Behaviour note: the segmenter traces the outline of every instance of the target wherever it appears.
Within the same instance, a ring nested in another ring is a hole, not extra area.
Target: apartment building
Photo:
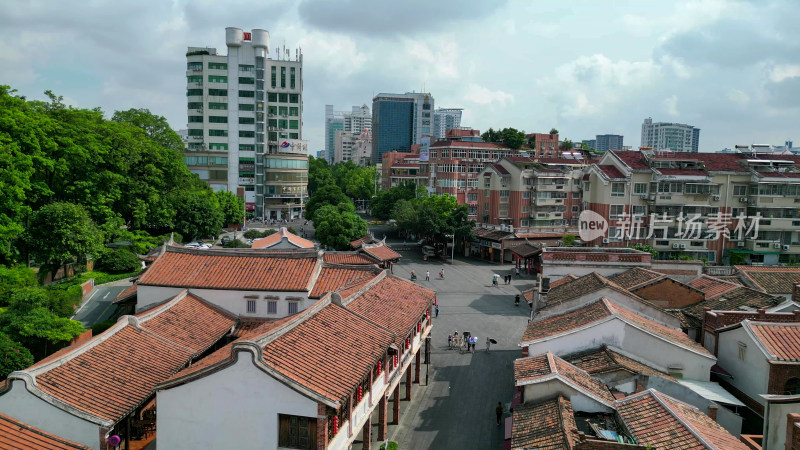
[[[246,33],[243,29],[228,27],[226,31],[227,55],[219,54],[215,48],[189,47],[186,55],[188,139],[185,161],[190,170],[216,190],[227,190],[243,197],[247,208],[257,217],[275,218],[300,217],[307,195],[307,144],[302,139],[302,55],[296,50],[293,60],[288,49],[277,49],[270,54],[269,32],[258,28]]]
[[[476,222],[497,225],[509,225],[513,227],[533,227],[537,228],[562,227],[576,224],[580,209],[581,199],[580,190],[585,164],[584,160],[544,158],[535,158],[523,156],[510,156],[488,165],[478,175],[478,191],[475,195],[477,213]]]
[[[433,139],[438,140],[445,139],[448,130],[455,129],[461,127],[461,120],[463,108],[438,108],[434,111],[433,118]]]
[[[561,156],[561,153],[559,145],[559,137],[558,133],[554,134],[534,133],[526,134],[526,138],[531,149],[531,156],[538,158],[557,158]]]
[[[624,145],[623,144],[624,137],[622,135],[607,134],[603,135],[596,135],[594,142],[595,145],[590,145],[591,147],[600,152],[605,152],[611,150],[622,150]]]
[[[608,152],[588,170],[588,179],[583,182],[583,208],[594,211],[608,222],[606,237],[592,241],[593,245],[627,246],[638,243],[651,244],[659,253],[659,258],[674,259],[684,256],[716,262],[775,264],[800,260],[800,211],[800,156],[782,156],[778,159],[764,159],[756,155],[742,153],[728,154],[683,153],[647,150],[639,151]]]
[[[677,152],[688,152],[697,153],[699,150],[699,139],[700,129],[690,125],[677,123],[657,122],[653,122],[651,118],[646,118],[642,124],[642,128],[640,145],[643,147],[648,147],[654,150],[669,150]]]

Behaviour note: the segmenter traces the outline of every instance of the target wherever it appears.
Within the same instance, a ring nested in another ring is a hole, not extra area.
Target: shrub
[[[109,328],[115,324],[117,320],[109,319],[104,321],[96,323],[91,326],[92,331],[92,335],[95,336],[101,333]]]
[[[398,446],[397,442],[393,441],[389,441],[388,443],[388,447],[387,449],[387,444],[381,444],[380,449],[381,450],[398,450]]]
[[[277,230],[271,229],[267,229],[263,231],[264,232],[255,229],[251,229],[244,232],[243,236],[247,239],[257,239],[269,236],[277,232]]]
[[[12,340],[5,334],[0,331],[0,379],[4,379],[12,372],[24,369],[33,364],[33,357],[30,351],[21,344]]]
[[[120,249],[112,250],[101,256],[97,263],[98,269],[114,274],[131,272],[141,267],[141,263],[135,254],[128,250],[120,248]]]
[[[251,248],[251,245],[249,245],[245,243],[238,239],[234,239],[222,245],[222,247],[227,248]]]
[[[573,245],[576,239],[577,238],[573,235],[569,234],[564,234],[563,238],[562,236],[562,241],[565,246],[569,247]]]

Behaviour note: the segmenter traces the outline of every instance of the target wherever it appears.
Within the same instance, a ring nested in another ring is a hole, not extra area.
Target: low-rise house
[[[780,267],[758,266],[735,266],[738,272],[740,279],[748,286],[772,295],[778,295],[782,296],[787,300],[792,300],[793,296],[798,297],[795,293],[797,289],[796,287],[800,282],[800,267]]]
[[[548,351],[562,355],[595,348],[604,345],[611,345],[665,368],[673,376],[705,381],[709,380],[711,366],[715,364],[716,358],[707,350],[679,330],[665,326],[603,298],[571,310],[542,320],[529,323],[519,345],[528,350],[528,354],[538,354]]]
[[[282,250],[310,249],[314,249],[315,245],[312,241],[305,239],[287,231],[287,227],[281,227],[278,232],[263,238],[255,239],[250,248],[257,249]]]

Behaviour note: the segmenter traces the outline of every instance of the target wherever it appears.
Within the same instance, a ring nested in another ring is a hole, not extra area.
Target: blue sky
[[[800,140],[800,2],[789,0],[757,0],[619,1],[485,1],[375,0],[225,1],[0,1],[0,81],[30,98],[41,98],[48,88],[75,106],[100,107],[110,115],[114,110],[143,107],[166,117],[174,128],[186,128],[185,85],[185,53],[187,46],[212,46],[224,52],[224,27],[269,29],[273,47],[302,48],[304,55],[304,135],[311,149],[323,149],[324,104],[333,104],[340,110],[370,102],[377,92],[431,91],[438,107],[464,107],[463,125],[481,129],[511,126],[529,132],[546,132],[555,126],[566,139],[579,140],[607,133],[625,134],[625,145],[638,146],[642,119],[688,123],[701,128],[701,152],[753,143],[781,144],[787,139]]]

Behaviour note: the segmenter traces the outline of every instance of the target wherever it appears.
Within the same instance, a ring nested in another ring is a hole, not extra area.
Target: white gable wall
[[[570,400],[574,411],[589,412],[603,412],[607,413],[612,411],[610,408],[591,398],[574,388],[557,379],[553,379],[543,382],[524,385],[524,397],[525,403],[536,403],[554,398],[561,394]]]
[[[24,380],[12,380],[10,390],[0,396],[0,413],[10,416],[24,423],[68,440],[95,448],[100,448],[100,425],[92,423],[69,413],[45,401],[29,392],[26,388]]]
[[[252,353],[240,350],[236,363],[209,375],[169,389],[157,391],[158,412],[157,423],[159,448],[219,449],[224,448],[249,449],[278,448],[278,414],[289,414],[317,419],[317,402],[304,396],[254,366]]]
[[[680,319],[657,308],[649,305],[617,291],[606,287],[594,292],[585,294],[581,296],[550,307],[537,313],[535,320],[542,320],[548,317],[561,314],[566,311],[578,308],[604,297],[613,303],[650,319],[656,322],[676,329],[680,329]]]
[[[616,317],[605,322],[597,323],[584,329],[528,345],[529,355],[536,355],[550,351],[559,356],[590,349],[605,345],[617,347],[639,358],[653,363],[658,366],[669,368],[677,367],[681,368],[683,377],[703,381],[709,381],[711,366],[717,361],[711,356],[703,356],[667,341],[662,340],[631,326]]]
[[[759,396],[768,392],[769,364],[763,352],[759,349],[758,345],[742,327],[733,329],[719,333],[718,355],[719,365],[733,376],[733,380],[728,380],[731,384],[752,399],[764,405],[765,401]],[[744,360],[739,358],[739,342],[745,343]]]

